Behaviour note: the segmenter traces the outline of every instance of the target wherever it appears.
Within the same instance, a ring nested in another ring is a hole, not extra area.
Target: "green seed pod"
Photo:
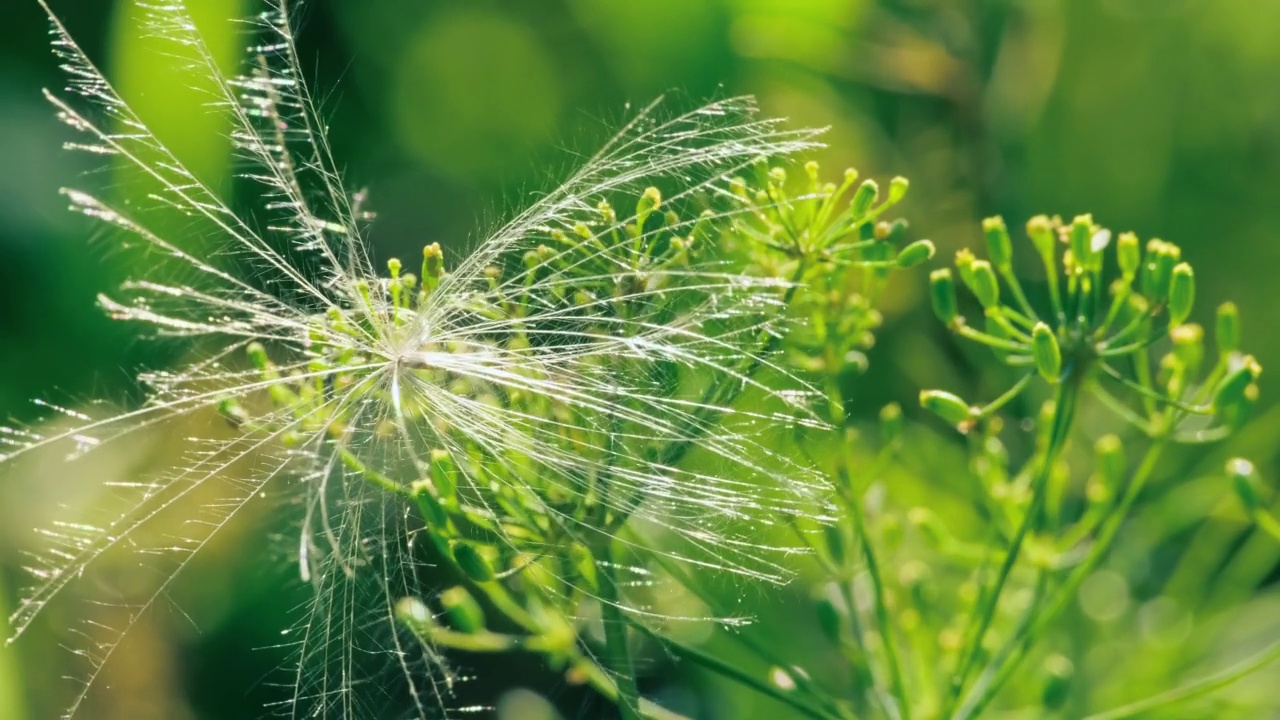
[[[1117,242],[1117,259],[1122,275],[1126,281],[1131,281],[1136,275],[1141,265],[1141,249],[1138,237],[1133,232],[1127,232],[1120,235]]]
[[[909,182],[907,178],[898,176],[891,179],[888,192],[888,197],[887,202],[891,204],[895,204],[901,201],[907,193],[909,188]]]
[[[1177,246],[1159,239],[1152,239],[1148,244],[1140,282],[1142,293],[1154,302],[1168,297],[1173,269],[1180,259],[1181,251]]]
[[[1043,215],[1039,215],[1032,218],[1027,222],[1026,229],[1027,234],[1038,252],[1042,257],[1051,258],[1055,255],[1056,238],[1053,221]]]
[[[1215,326],[1215,340],[1219,353],[1226,355],[1233,353],[1239,349],[1241,338],[1241,330],[1238,310],[1234,303],[1227,302],[1218,307]]]
[[[939,390],[925,390],[920,392],[919,396],[921,407],[935,414],[952,425],[963,426],[971,421],[974,413],[971,407],[956,395]]]
[[[901,436],[903,425],[903,418],[901,406],[895,402],[884,405],[879,414],[882,440],[885,445],[893,443]]]
[[[997,268],[1003,270],[1012,269],[1012,243],[1005,223],[1002,217],[996,216],[983,219],[983,228],[991,263]]]
[[[472,543],[464,542],[457,542],[452,549],[454,560],[458,567],[471,579],[477,582],[489,582],[496,577],[489,563]]]
[[[1041,695],[1041,703],[1046,709],[1057,710],[1065,704],[1069,697],[1075,670],[1071,661],[1063,655],[1054,653],[1047,658],[1044,663],[1044,671],[1045,680]]]
[[[1091,215],[1086,214],[1074,217],[1070,230],[1070,241],[1069,246],[1075,260],[1081,267],[1092,268],[1095,253],[1092,246],[1093,226],[1093,219]]]
[[[958,304],[954,282],[950,269],[942,268],[931,272],[930,277],[930,291],[933,309],[937,317],[944,323],[949,325],[955,321],[958,316]]]
[[[1095,465],[1098,476],[1109,489],[1119,487],[1124,477],[1127,467],[1124,449],[1121,441],[1115,434],[1106,434],[1095,443]]]
[[[1174,327],[1181,324],[1189,317],[1194,303],[1195,289],[1194,273],[1190,265],[1186,262],[1182,262],[1173,267],[1169,290],[1169,318],[1170,326]]]
[[[1032,338],[1032,345],[1033,357],[1038,371],[1048,382],[1057,382],[1061,374],[1062,364],[1062,358],[1060,348],[1056,336],[1046,323],[1039,322],[1033,327]]]
[[[454,628],[464,633],[477,633],[485,630],[485,620],[483,611],[480,606],[472,596],[464,587],[456,586],[442,592],[440,596],[440,603],[444,608]]]
[[[999,283],[996,275],[989,262],[982,260],[975,260],[971,265],[972,283],[969,287],[982,306],[989,309],[997,307],[999,300]]]
[[[897,256],[895,260],[897,267],[904,269],[914,267],[929,260],[935,255],[935,245],[930,240],[919,240],[905,247]]]
[[[878,196],[878,184],[873,180],[867,179],[861,184],[855,193],[851,202],[852,215],[854,220],[862,219],[868,212]]]
[[[1257,487],[1257,476],[1254,464],[1242,458],[1233,458],[1226,463],[1226,473],[1232,480],[1234,489],[1246,509],[1252,512],[1262,509],[1263,505]]]

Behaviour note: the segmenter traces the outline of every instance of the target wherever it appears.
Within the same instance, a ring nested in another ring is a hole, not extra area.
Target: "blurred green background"
[[[313,0],[301,15],[301,51],[331,124],[336,153],[352,188],[367,187],[379,219],[372,232],[378,255],[409,254],[432,240],[459,250],[528,192],[544,187],[637,105],[668,91],[694,100],[728,94],[755,93],[768,114],[831,128],[819,159],[832,171],[850,164],[870,176],[907,175],[913,189],[904,209],[917,236],[936,240],[944,255],[977,239],[980,218],[1001,213],[1017,228],[1032,214],[1092,212],[1106,226],[1176,241],[1196,268],[1203,321],[1216,303],[1232,297],[1242,307],[1248,346],[1266,367],[1280,368],[1280,333],[1273,332],[1280,282],[1280,3],[1260,0],[539,0],[533,1]],[[95,309],[94,296],[129,276],[129,261],[82,219],[66,212],[58,186],[111,184],[89,157],[60,150],[66,136],[39,90],[62,86],[36,0],[7,0],[0,47],[0,416],[21,422],[39,416],[29,397],[129,399],[131,369],[164,363],[171,349],[131,340],[131,328],[114,325]],[[166,607],[145,622],[107,680],[112,687],[85,718],[244,718],[285,695],[274,672],[285,656],[271,649],[296,600],[287,562],[262,563],[261,534],[272,530],[269,518],[256,518],[212,548]],[[54,8],[137,109],[205,178],[227,177],[222,120],[206,111],[153,41],[139,39],[137,12],[127,0],[58,0]],[[910,400],[919,386],[983,387],[970,358],[952,347],[929,316],[917,286],[898,286],[863,404],[869,417],[887,400]],[[55,608],[23,641],[0,653],[0,718],[53,718],[67,697],[61,644],[73,642]],[[12,607],[33,525],[75,498],[76,480],[51,461],[0,485],[0,607]],[[780,711],[673,664],[654,660],[644,686],[706,718],[770,718]],[[1169,500],[1171,516],[1192,519],[1160,536],[1170,568],[1207,526],[1223,559],[1247,545],[1242,523],[1211,491]],[[566,717],[599,717],[600,707],[516,660],[502,660],[501,682],[475,688],[478,700],[506,707],[504,718],[541,718],[530,695],[505,691],[526,684],[548,691]],[[1230,448],[1211,450],[1211,459],[1246,452],[1274,479],[1280,425],[1265,387],[1262,418]],[[249,11],[253,0],[195,0],[201,24],[229,65],[239,52],[225,20]],[[741,611],[785,619],[809,591],[801,585],[793,590],[749,593]],[[1236,600],[1261,594],[1275,564],[1276,548],[1253,548],[1255,572],[1232,585]],[[820,664],[824,651],[814,629],[782,627],[796,659]],[[130,458],[107,456],[92,471],[129,473]]]

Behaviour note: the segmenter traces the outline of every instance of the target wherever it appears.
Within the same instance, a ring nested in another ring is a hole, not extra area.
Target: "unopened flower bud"
[[[999,306],[999,283],[990,263],[983,260],[975,260],[971,265],[971,275],[972,281],[969,287],[982,306],[989,309]]]
[[[923,390],[919,396],[921,407],[935,414],[952,425],[963,426],[971,421],[974,413],[971,407],[956,395],[939,390]]]
[[[894,204],[900,202],[905,196],[909,188],[909,182],[905,177],[898,176],[891,179],[889,187],[887,203]]]
[[[1040,215],[1032,218],[1027,222],[1026,229],[1027,234],[1040,255],[1044,257],[1054,257],[1056,241],[1053,224],[1047,216]]]
[[[1075,261],[1083,268],[1091,268],[1094,251],[1092,246],[1093,228],[1093,219],[1091,215],[1086,214],[1074,217],[1070,230],[1070,241],[1069,246]]]
[[[1174,353],[1178,361],[1188,373],[1195,373],[1198,369],[1203,358],[1204,346],[1203,342],[1204,332],[1203,328],[1197,324],[1191,323],[1176,326],[1170,330],[1170,338],[1174,347]]]
[[[851,202],[852,215],[855,220],[863,217],[867,214],[878,195],[878,185],[874,180],[868,179],[861,184],[855,193]]]
[[[1171,327],[1179,325],[1189,317],[1194,302],[1195,290],[1195,284],[1193,271],[1189,263],[1183,262],[1176,265],[1173,269],[1169,289],[1169,319]]]
[[[879,413],[882,440],[886,445],[892,443],[900,437],[903,426],[903,418],[901,406],[895,402],[885,405]]]
[[[433,243],[424,247],[421,277],[423,290],[429,292],[434,290],[439,284],[443,266],[443,253],[438,243]]]
[[[930,291],[933,309],[937,317],[944,323],[949,325],[958,317],[958,304],[954,282],[950,269],[942,268],[931,272],[930,277]]]
[[[472,543],[460,542],[454,545],[453,552],[455,563],[468,577],[477,582],[487,582],[493,580],[495,575],[489,563]]]
[[[1246,391],[1257,379],[1261,372],[1261,367],[1251,355],[1240,359],[1236,367],[1226,375],[1215,390],[1214,397],[1214,407],[1220,411],[1238,404],[1246,399]]]
[[[902,269],[914,267],[929,260],[935,255],[935,245],[927,239],[914,242],[904,248],[896,257],[895,264]]]
[[[991,263],[998,269],[1005,270],[1012,268],[1012,243],[1003,218],[997,216],[983,219],[983,228]]]
[[[1231,478],[1234,490],[1246,509],[1252,512],[1264,508],[1257,487],[1257,475],[1254,465],[1250,462],[1242,458],[1233,458],[1226,463],[1226,473]]]
[[[1117,261],[1122,274],[1126,281],[1132,280],[1136,275],[1141,265],[1141,249],[1138,237],[1133,232],[1127,232],[1120,235],[1117,242]]]
[[[1069,698],[1072,680],[1075,672],[1074,666],[1068,658],[1056,653],[1049,656],[1044,662],[1044,684],[1041,694],[1041,703],[1044,708],[1054,710],[1061,708]]]
[[[835,584],[830,584],[815,601],[815,609],[820,629],[829,642],[836,644],[842,642],[845,628],[848,622],[848,609]]]
[[[455,629],[467,633],[482,632],[485,628],[485,621],[483,611],[480,606],[472,596],[464,587],[456,586],[441,592],[440,601]]]
[[[1217,311],[1215,330],[1215,340],[1219,353],[1226,355],[1238,351],[1241,339],[1241,330],[1238,310],[1234,303],[1227,302],[1221,305]]]
[[[650,214],[660,206],[662,201],[662,197],[660,191],[655,187],[650,186],[645,189],[637,202],[636,211],[636,224],[637,228],[642,227]]]
[[[1032,345],[1033,357],[1038,371],[1048,382],[1057,382],[1060,376],[1062,367],[1062,360],[1060,348],[1054,332],[1044,322],[1038,322],[1034,327],[1032,333]]]
[[[1095,443],[1095,463],[1098,476],[1105,484],[1106,488],[1117,488],[1123,480],[1127,466],[1123,444],[1115,434],[1106,434]]]

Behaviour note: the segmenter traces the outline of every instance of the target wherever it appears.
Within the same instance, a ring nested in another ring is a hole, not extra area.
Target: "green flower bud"
[[[956,301],[956,283],[951,277],[951,269],[941,268],[929,273],[929,296],[933,301],[933,314],[949,326],[956,318],[960,311]]]
[[[1180,260],[1181,250],[1175,245],[1159,239],[1153,239],[1148,244],[1140,282],[1142,293],[1154,302],[1167,298],[1174,268]]]
[[[997,307],[999,302],[999,283],[996,275],[989,262],[982,260],[974,260],[971,265],[971,275],[972,281],[969,288],[983,307],[989,309]]]
[[[437,627],[434,616],[425,603],[414,597],[404,597],[397,602],[395,608],[395,616],[398,621],[403,624],[412,632],[420,638],[429,638],[431,634]]]
[[[1178,263],[1173,269],[1169,290],[1169,319],[1171,327],[1179,325],[1189,317],[1194,303],[1195,287],[1193,270],[1187,262]]]
[[[481,632],[485,630],[485,620],[483,612],[480,606],[468,591],[464,587],[456,586],[442,592],[440,596],[440,603],[444,608],[454,628],[462,632],[469,633]]]
[[[1060,376],[1062,367],[1062,360],[1061,353],[1057,339],[1053,331],[1043,322],[1039,322],[1033,327],[1032,338],[1032,346],[1033,356],[1038,371],[1048,382],[1057,382]]]
[[[862,219],[868,212],[878,196],[878,185],[874,180],[868,179],[861,184],[855,193],[851,202],[852,213],[854,220]]]
[[[1257,476],[1254,465],[1250,462],[1242,458],[1231,458],[1226,465],[1226,473],[1232,480],[1234,489],[1245,508],[1252,512],[1264,508],[1257,487]]]
[[[919,240],[905,247],[897,256],[895,262],[897,266],[902,269],[911,268],[929,260],[935,255],[935,245],[930,240]]]
[[[432,292],[439,284],[443,266],[443,253],[438,243],[433,243],[423,248],[423,261],[421,273],[422,287],[425,292]]]
[[[596,562],[590,550],[580,543],[576,543],[571,546],[569,555],[572,563],[579,575],[587,585],[587,589],[598,593],[599,581]]]
[[[1226,375],[1215,390],[1213,406],[1220,411],[1238,404],[1246,400],[1246,390],[1257,380],[1261,372],[1261,367],[1252,356],[1246,356],[1238,361],[1238,366]]]
[[[487,582],[493,580],[495,575],[489,563],[472,543],[464,542],[457,542],[452,549],[454,560],[458,567],[471,579],[477,582]]]
[[[1092,239],[1093,233],[1093,219],[1091,215],[1086,214],[1074,217],[1070,230],[1070,242],[1069,246],[1075,260],[1081,267],[1088,268],[1092,267],[1092,262],[1094,255]]]
[[[642,227],[647,219],[653,211],[660,207],[662,200],[661,192],[655,187],[650,186],[645,189],[637,203],[635,220],[637,228]]]
[[[819,163],[811,159],[804,164],[804,170],[812,185],[815,187],[819,179],[819,172],[820,168]]]
[[[923,390],[919,397],[921,407],[935,414],[952,425],[963,428],[972,421],[974,413],[969,405],[956,395],[939,390]]]
[[[1047,258],[1052,258],[1055,253],[1056,240],[1054,224],[1047,216],[1039,215],[1032,218],[1027,222],[1026,229],[1027,234],[1040,255]]]
[[[1075,670],[1071,661],[1063,655],[1055,653],[1046,658],[1044,665],[1044,671],[1045,680],[1041,695],[1041,703],[1046,709],[1057,710],[1065,704],[1069,697]]]
[[[996,216],[983,220],[983,229],[987,244],[990,261],[997,268],[1003,270],[1012,269],[1012,243],[1003,218]]]
[[[452,501],[456,494],[457,485],[456,478],[456,469],[451,455],[446,450],[437,449],[430,451],[430,480],[441,498]]]
[[[253,366],[259,370],[265,372],[271,367],[270,359],[264,345],[259,342],[255,341],[248,344],[245,348],[245,352]]]
[[[442,532],[449,527],[449,517],[437,498],[433,495],[430,483],[423,481],[416,481],[410,485],[410,490],[420,515],[430,532]]]
[[[248,423],[252,419],[249,414],[235,399],[225,399],[218,404],[217,412],[233,429],[239,429]]]
[[[1133,232],[1127,232],[1120,235],[1117,242],[1117,260],[1122,274],[1126,281],[1132,281],[1141,265],[1141,249],[1138,237]]]
[[[393,279],[398,278],[400,274],[402,267],[401,261],[397,258],[392,258],[388,259],[387,264],[390,276]]]
[[[879,416],[880,420],[882,441],[887,445],[892,443],[900,437],[903,427],[903,416],[901,406],[895,402],[885,405],[881,410]]]
[[[1225,356],[1239,349],[1241,338],[1241,330],[1238,310],[1234,303],[1227,302],[1218,307],[1215,326],[1215,341],[1219,352]]]
[[[909,188],[909,182],[905,177],[898,176],[891,179],[889,187],[887,203],[891,204],[895,204],[901,201],[905,196]]]
[[[1174,354],[1180,364],[1188,374],[1194,374],[1198,369],[1203,358],[1204,348],[1203,340],[1204,334],[1203,328],[1196,323],[1178,325],[1170,330],[1170,337],[1174,347]]]
[[[1114,434],[1108,434],[1098,439],[1094,447],[1096,472],[1107,488],[1114,488],[1119,487],[1124,478],[1127,466],[1123,445],[1120,439]]]

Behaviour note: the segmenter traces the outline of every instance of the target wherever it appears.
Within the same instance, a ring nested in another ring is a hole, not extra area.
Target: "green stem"
[[[639,705],[639,692],[627,639],[627,619],[620,605],[620,595],[617,582],[617,567],[606,550],[604,559],[597,562],[601,595],[600,602],[606,641],[607,664],[616,676],[617,694],[616,702],[623,720],[640,720]]]
[[[1164,447],[1164,440],[1152,443],[1121,499],[1102,524],[1097,540],[1082,563],[1074,568],[1069,576],[1057,590],[1052,600],[1031,625],[1027,632],[1019,634],[1015,640],[979,678],[961,710],[956,714],[956,720],[977,717],[1011,676],[1025,656],[1074,597],[1081,583],[1091,574],[1108,552],[1133,505],[1154,469]]]
[[[662,645],[673,654],[702,666],[711,671],[735,681],[764,695],[787,705],[813,720],[841,720],[841,716],[815,707],[752,675],[703,651],[661,636],[641,623],[632,622],[632,627]]]
[[[1107,711],[1087,716],[1084,720],[1122,720],[1140,715],[1152,710],[1201,697],[1234,683],[1280,658],[1280,642],[1275,642],[1256,654],[1224,670],[1179,688]]]
[[[1059,386],[1056,396],[1049,443],[1034,480],[1032,498],[1009,546],[993,583],[982,596],[978,613],[978,623],[952,681],[945,714],[949,713],[976,664],[987,632],[993,620],[1006,582],[1020,554],[1021,548],[1045,501],[1048,482],[1054,464],[1064,444],[1072,423],[1080,382],[1078,378],[1071,378]]]
[[[861,502],[852,487],[848,469],[850,461],[849,454],[849,443],[845,442],[845,455],[837,467],[838,480],[847,493],[846,503],[857,539],[864,558],[874,597],[874,612],[878,630],[882,641],[889,671],[891,690],[900,715],[905,720],[910,719],[910,708],[897,647],[896,635],[889,615],[878,561],[867,530]]]

